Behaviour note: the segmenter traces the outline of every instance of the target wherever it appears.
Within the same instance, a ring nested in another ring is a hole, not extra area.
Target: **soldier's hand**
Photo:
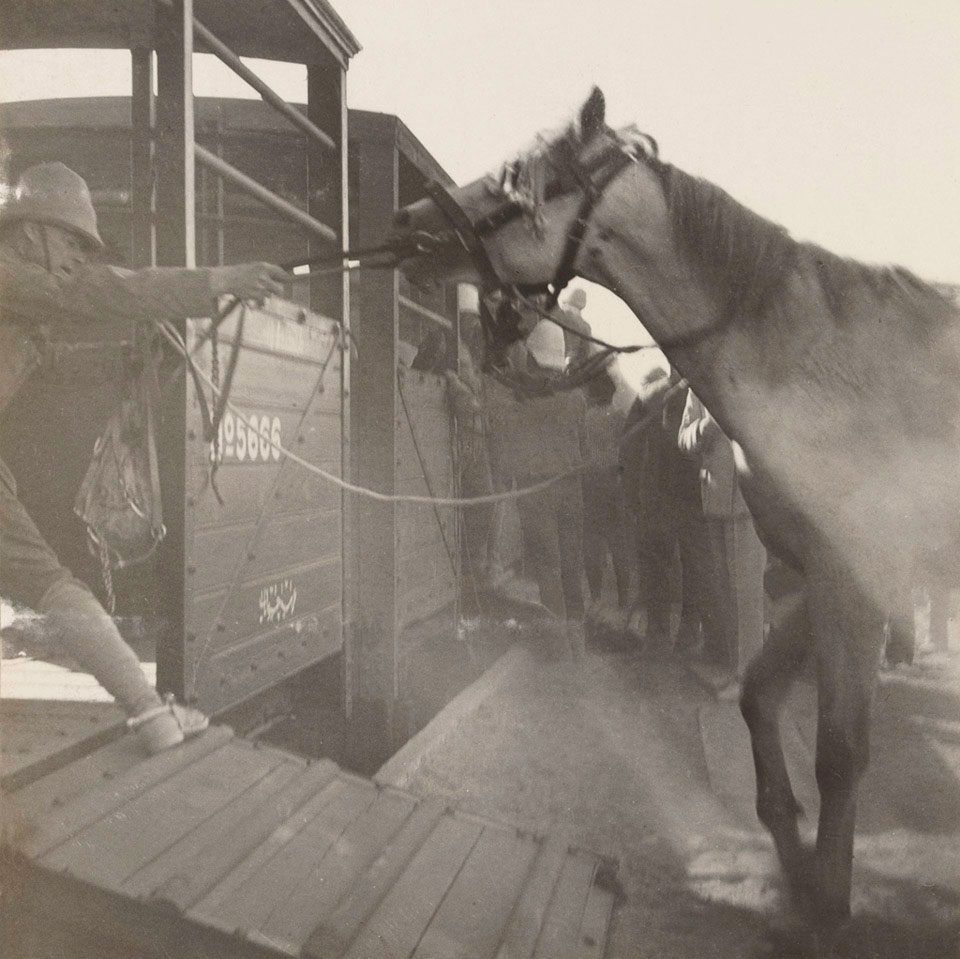
[[[281,295],[284,291],[284,284],[292,282],[294,278],[278,266],[262,262],[216,267],[211,269],[211,291],[214,296],[229,293],[244,301],[260,305],[268,295]]]

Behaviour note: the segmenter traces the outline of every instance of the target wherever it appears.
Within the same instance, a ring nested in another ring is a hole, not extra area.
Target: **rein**
[[[288,261],[278,266],[289,273],[296,269],[331,266],[332,269],[313,270],[296,276],[296,282],[306,281],[317,275],[346,272],[352,268],[346,261],[357,261],[367,269],[395,269],[407,258],[433,252],[437,242],[435,236],[419,230],[406,238],[395,240],[375,246],[342,251],[322,256]],[[223,307],[211,318],[211,322],[198,339],[190,353],[194,353],[216,334],[220,326],[239,304],[238,297],[229,297]],[[371,258],[381,258],[386,254],[389,258],[363,265],[362,261]]]
[[[239,298],[231,296],[210,320],[185,358],[186,367],[193,381],[200,408],[203,437],[206,442],[214,442],[221,420],[226,408],[242,342],[245,308]],[[348,261],[362,261],[377,257],[377,261],[365,264],[366,269],[394,269],[407,258],[432,252],[436,241],[431,234],[418,231],[401,240],[394,240],[380,245],[343,251],[332,254],[287,262],[280,265],[287,273],[299,268],[324,267],[329,265],[332,269],[313,270],[295,277],[296,281],[308,281],[312,276],[349,271]],[[239,307],[241,311],[229,359],[223,389],[215,400],[213,411],[206,400],[193,358],[207,342],[214,343],[220,326]]]

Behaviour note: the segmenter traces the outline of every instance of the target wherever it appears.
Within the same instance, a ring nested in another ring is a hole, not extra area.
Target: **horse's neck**
[[[640,236],[631,235],[631,216],[636,223],[637,214],[629,209],[629,198],[642,192],[626,190],[617,208],[607,244],[586,265],[594,274],[586,276],[611,290],[624,300],[729,435],[741,434],[745,412],[750,412],[749,396],[777,388],[787,368],[796,365],[797,355],[822,334],[822,293],[813,273],[802,270],[784,278],[784,292],[767,316],[729,315],[726,307],[676,251],[664,206],[662,220]]]
[[[593,264],[596,272],[589,278],[611,290],[628,305],[651,336],[662,346],[672,366],[684,376],[707,406],[724,407],[722,383],[725,371],[729,375],[731,365],[722,358],[737,354],[733,341],[736,331],[722,319],[720,305],[712,300],[692,274],[667,252],[653,260],[636,252],[629,244],[614,242],[605,250],[603,257]],[[739,369],[747,358],[742,353],[736,365]],[[685,345],[670,347],[671,343],[685,341]]]

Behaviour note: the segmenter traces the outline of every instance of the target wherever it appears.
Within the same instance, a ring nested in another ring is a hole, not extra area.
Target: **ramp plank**
[[[237,916],[237,903],[250,896],[251,892],[255,895],[260,886],[257,877],[267,864],[290,842],[299,839],[300,833],[330,799],[331,788],[337,779],[333,778],[319,792],[315,792],[288,818],[282,823],[245,859],[230,872],[202,899],[189,911],[189,915],[197,920],[229,931],[246,930],[247,920],[242,914]]]
[[[234,735],[228,727],[213,727],[198,737],[174,749],[166,750],[127,769],[111,781],[88,791],[75,800],[47,813],[36,822],[37,830],[21,844],[21,852],[35,858],[45,854],[83,829],[103,818],[114,810],[181,769],[223,747]]]
[[[103,745],[121,736],[125,731],[122,711],[106,704],[92,704],[100,708],[95,712],[89,709],[91,704],[76,704],[87,707],[72,717],[66,710],[54,713],[60,720],[50,723],[42,718],[43,714],[34,709],[28,711],[0,709],[0,727],[4,731],[0,743],[0,787],[9,792],[13,792],[96,750]]]
[[[485,828],[445,897],[413,954],[414,959],[484,959],[494,953],[537,850],[535,842],[503,828],[490,826]]]
[[[303,947],[302,954],[309,959],[325,959],[330,956],[340,956],[355,938],[369,915],[376,909],[403,871],[437,826],[445,812],[445,806],[439,799],[429,798],[422,801],[390,844],[358,881],[354,889],[344,897],[333,913],[314,930]]]
[[[376,792],[372,785],[337,778],[310,804],[311,818],[295,836],[226,900],[222,901],[216,911],[208,910],[204,912],[209,922],[225,930],[241,929],[248,934],[259,928],[290,893],[307,882],[313,869],[343,832],[375,800]]]
[[[211,893],[222,879],[226,877],[248,858],[257,854],[262,843],[268,842],[271,836],[318,791],[324,788],[336,776],[337,768],[332,762],[321,761],[302,770],[264,805],[234,821],[232,826],[203,845],[197,846],[192,856],[184,861],[180,870],[156,890],[155,897],[169,902],[181,910],[186,910]]]
[[[482,830],[480,823],[445,815],[361,930],[345,955],[347,959],[360,959],[392,953],[401,956],[409,956],[422,936],[438,907],[477,841]]]
[[[32,820],[36,821],[55,807],[62,806],[106,781],[115,778],[144,759],[142,748],[134,735],[126,735],[63,767],[16,789],[15,794],[6,798],[28,814]]]
[[[40,863],[56,871],[66,871],[107,888],[118,888],[125,879],[179,840],[227,804],[232,794],[245,790],[265,775],[274,763],[242,741],[232,741],[219,750],[185,767],[78,833],[42,858]]]
[[[576,955],[581,944],[580,932],[597,865],[596,860],[580,855],[568,855],[565,859],[553,897],[548,908],[543,928],[534,954],[537,959],[555,959]]]
[[[190,862],[197,850],[218,848],[234,823],[247,817],[262,806],[274,801],[276,795],[301,769],[296,763],[277,760],[271,769],[255,784],[234,798],[230,804],[224,807],[176,843],[124,880],[117,890],[131,897],[146,897],[184,870],[182,864]]]
[[[514,912],[505,931],[496,959],[528,959],[533,956],[537,941],[569,848],[568,836],[563,831],[539,842],[539,851]]]
[[[299,885],[289,890],[285,898],[261,926],[258,937],[265,943],[292,953],[297,953],[314,927],[333,910],[357,879],[392,840],[416,807],[414,799],[392,790],[380,789],[372,803],[347,828]]]

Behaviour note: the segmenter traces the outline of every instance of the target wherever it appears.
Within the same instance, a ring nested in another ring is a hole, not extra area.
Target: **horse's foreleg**
[[[756,775],[758,817],[772,835],[780,861],[795,892],[802,883],[804,859],[797,822],[800,809],[792,790],[784,759],[780,737],[779,718],[784,697],[810,651],[811,635],[806,610],[805,595],[797,595],[795,607],[771,633],[760,652],[751,663],[746,674],[741,701],[741,711],[750,731]]]
[[[818,714],[816,774],[821,800],[815,859],[815,886],[819,918],[829,927],[849,916],[857,787],[868,762],[870,710],[882,644],[882,618],[869,602],[861,598],[856,585],[840,573],[821,583],[810,606],[817,639],[818,689]]]

